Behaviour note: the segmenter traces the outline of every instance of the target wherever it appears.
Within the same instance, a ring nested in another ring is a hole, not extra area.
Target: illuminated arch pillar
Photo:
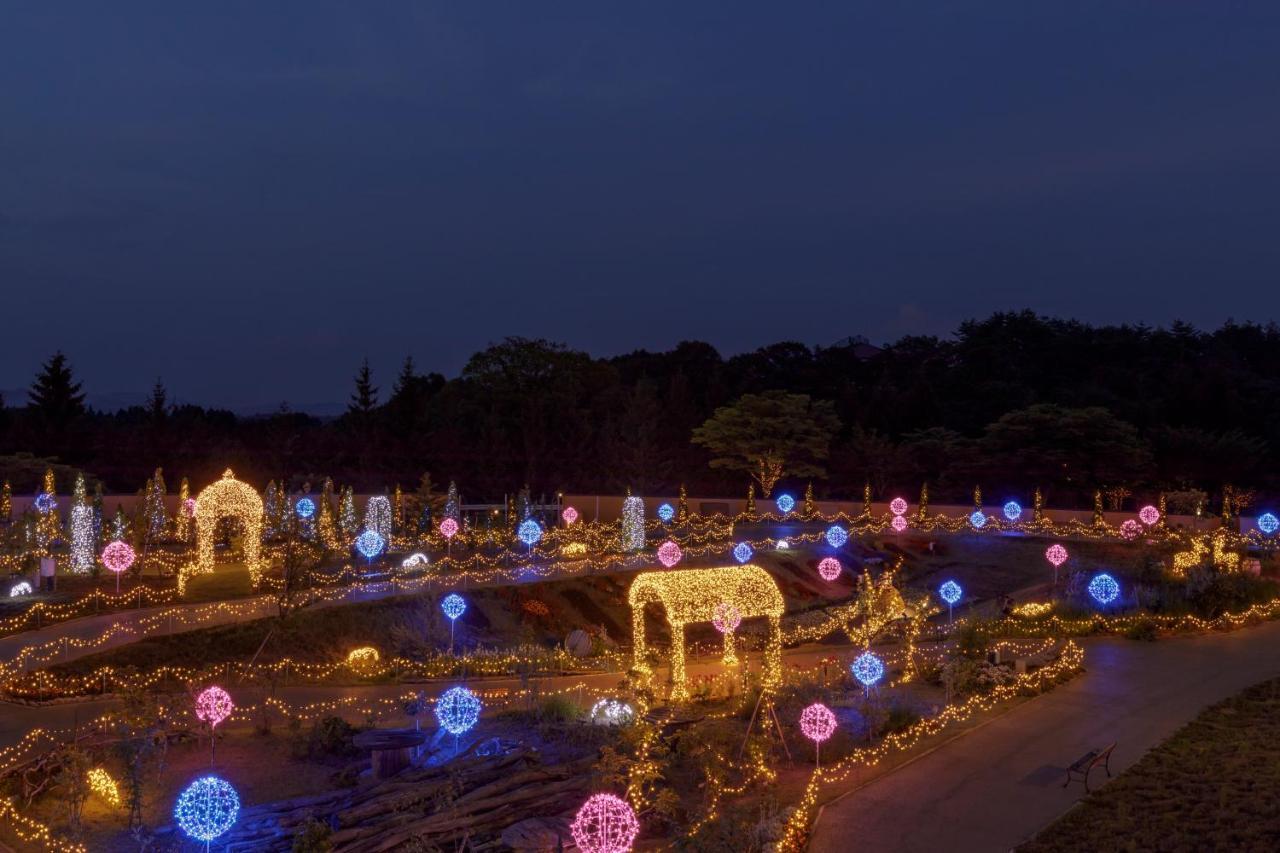
[[[185,567],[179,576],[179,592],[183,592],[188,575],[211,573],[214,569],[214,542],[216,526],[220,519],[230,517],[240,519],[244,529],[244,558],[253,586],[257,586],[261,578],[261,544],[263,509],[262,499],[251,486],[235,479],[231,469],[227,469],[220,480],[207,487],[197,496],[195,511],[197,546],[197,561],[195,565]]]

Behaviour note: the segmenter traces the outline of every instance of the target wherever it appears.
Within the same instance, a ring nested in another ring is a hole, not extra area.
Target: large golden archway
[[[231,517],[239,519],[244,526],[243,545],[244,559],[254,588],[258,585],[261,574],[260,556],[263,512],[263,501],[251,486],[235,479],[231,469],[227,469],[220,480],[203,489],[195,500],[195,512],[197,547],[197,563],[188,569],[191,574],[211,573],[214,569],[214,541],[217,522],[222,518]],[[180,593],[185,586],[186,571],[179,578]]]

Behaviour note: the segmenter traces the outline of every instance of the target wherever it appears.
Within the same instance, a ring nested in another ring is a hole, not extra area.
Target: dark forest
[[[170,406],[158,384],[150,404],[109,413],[86,410],[70,364],[52,356],[26,400],[8,400],[0,415],[0,452],[16,492],[34,490],[45,457],[82,469],[112,491],[134,491],[160,466],[171,484],[184,475],[197,487],[228,467],[259,487],[270,479],[318,483],[327,475],[364,491],[413,484],[427,471],[437,484],[456,479],[467,500],[492,500],[528,484],[535,493],[603,491],[669,495],[682,483],[694,494],[744,494],[749,480],[745,473],[711,469],[707,452],[690,441],[692,430],[744,393],[782,390],[830,402],[838,419],[823,477],[783,478],[782,487],[801,489],[810,478],[818,497],[860,498],[865,481],[878,494],[915,494],[926,480],[935,500],[967,500],[978,483],[989,496],[1024,495],[1040,486],[1049,505],[1088,505],[1095,489],[1127,489],[1136,499],[1151,492],[1200,489],[1215,497],[1228,484],[1266,496],[1280,489],[1273,453],[1280,441],[1280,328],[1231,322],[1212,332],[1191,327],[1097,326],[1021,313],[1001,313],[962,324],[951,339],[908,336],[880,349],[857,340],[826,348],[785,341],[725,359],[709,344],[685,341],[669,351],[596,358],[547,341],[511,338],[475,353],[457,378],[419,371],[409,359],[398,377],[371,376],[357,364],[348,413],[329,421],[289,410],[253,419],[191,405]]]

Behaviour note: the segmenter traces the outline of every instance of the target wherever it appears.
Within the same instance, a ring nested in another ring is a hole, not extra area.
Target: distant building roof
[[[883,349],[870,343],[866,337],[861,335],[853,335],[840,340],[835,343],[832,348],[842,348],[849,347],[853,349],[853,354],[860,359],[869,359],[881,353]]]

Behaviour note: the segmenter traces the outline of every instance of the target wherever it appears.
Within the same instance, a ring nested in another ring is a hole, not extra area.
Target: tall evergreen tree
[[[434,492],[431,476],[429,472],[423,472],[414,497],[417,515],[417,533],[421,535],[430,532],[432,527],[432,519],[438,499]]]
[[[393,397],[401,397],[411,389],[415,378],[415,368],[412,356],[406,356],[400,373],[397,378],[393,387]]]
[[[186,509],[186,504],[190,497],[190,490],[188,478],[182,477],[180,484],[178,499],[178,509],[175,520],[176,536],[179,541],[185,543],[190,542],[192,529],[192,520]]]
[[[98,481],[95,485],[95,490],[92,502],[93,512],[95,551],[99,550],[96,543],[101,543],[103,526],[104,512],[103,503],[104,499],[102,482]]]
[[[157,376],[148,404],[148,409],[152,422],[159,425],[164,422],[168,414],[167,393],[161,379]]]
[[[356,536],[358,525],[352,486],[347,485],[343,491],[339,516],[339,526],[343,541],[348,543]]]
[[[323,484],[317,513],[316,532],[317,537],[322,545],[327,550],[332,551],[341,550],[341,542],[338,535],[334,504],[334,488],[331,478],[326,478]]]
[[[350,398],[349,413],[367,417],[377,405],[378,387],[373,384],[368,360],[366,357],[355,377],[355,389]]]
[[[85,412],[84,400],[85,396],[81,389],[81,383],[75,381],[72,370],[65,355],[59,350],[45,363],[29,389],[29,405],[49,423],[55,426],[62,426]]]
[[[264,534],[267,539],[275,539],[279,537],[280,531],[278,525],[277,492],[275,480],[270,480],[264,490],[263,497],[264,509],[263,513],[264,519]]]
[[[42,483],[42,493],[48,495],[53,501],[53,507],[44,512],[40,513],[36,532],[38,546],[43,549],[59,537],[61,526],[60,515],[56,506],[56,484],[53,469],[50,467],[45,470]]]
[[[147,529],[147,536],[149,541],[156,541],[164,535],[168,522],[167,511],[165,505],[166,486],[161,468],[156,468],[153,476],[148,485],[145,510]]]

